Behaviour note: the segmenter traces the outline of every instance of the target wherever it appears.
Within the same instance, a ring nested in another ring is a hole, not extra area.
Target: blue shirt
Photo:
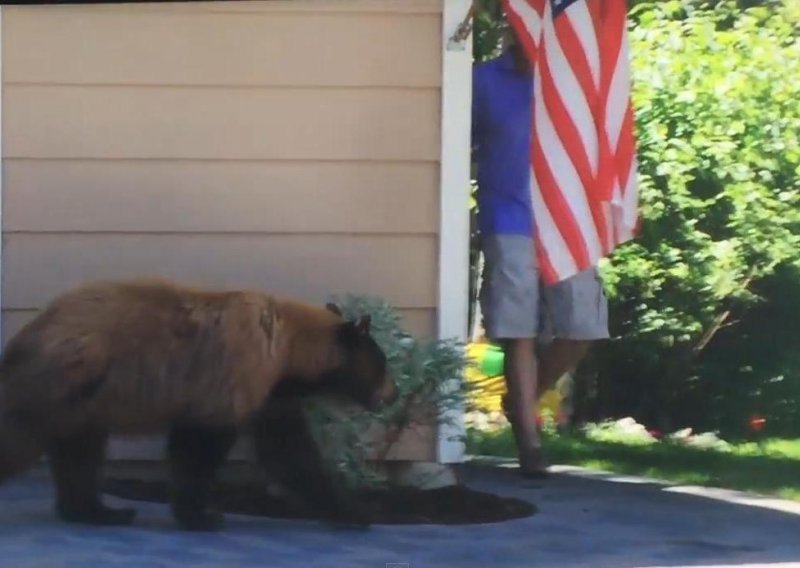
[[[517,71],[511,54],[507,52],[498,58],[475,66],[473,73],[472,146],[478,169],[477,180],[478,228],[482,234],[510,234],[532,236],[534,225],[530,193],[530,155],[533,85],[533,76]]]

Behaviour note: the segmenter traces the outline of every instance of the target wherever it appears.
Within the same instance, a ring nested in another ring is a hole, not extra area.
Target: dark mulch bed
[[[373,524],[431,524],[452,525],[500,522],[534,515],[538,511],[535,505],[525,501],[473,490],[460,485],[424,490],[407,487],[393,487],[388,490],[375,490],[363,492],[361,497]],[[313,513],[298,510],[283,499],[270,495],[264,488],[249,484],[228,482],[218,488],[213,498],[217,507],[224,512],[228,513],[275,518],[296,519],[318,519]],[[161,481],[145,481],[133,479],[108,479],[105,484],[105,493],[129,500],[166,503],[169,499],[167,482]]]

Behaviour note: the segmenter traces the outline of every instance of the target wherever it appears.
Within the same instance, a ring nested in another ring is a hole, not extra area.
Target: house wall
[[[399,307],[413,332],[436,332],[438,258],[442,0],[270,0],[251,2],[18,6],[4,6],[2,22],[3,250],[2,290],[3,336],[5,340],[54,294],[85,279],[156,274],[208,285],[256,287],[319,302],[333,292],[377,293]]]
[[[254,287],[319,303],[333,293],[379,294],[399,308],[411,332],[436,334],[439,286],[440,172],[442,82],[442,0],[269,0],[237,2],[8,6],[2,7],[2,332],[6,340],[57,292],[92,278],[160,275],[212,286]],[[389,458],[436,459],[436,427],[425,427],[401,440]],[[160,457],[162,440],[111,444],[112,458]]]

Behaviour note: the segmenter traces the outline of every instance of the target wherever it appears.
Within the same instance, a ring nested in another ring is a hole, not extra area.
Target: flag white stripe
[[[577,266],[566,242],[558,229],[552,216],[542,196],[535,173],[531,170],[531,196],[533,208],[535,212],[534,218],[537,231],[541,244],[546,251],[551,264],[559,276],[577,273]]]
[[[581,42],[583,51],[588,62],[592,76],[592,80],[596,90],[600,89],[600,58],[599,47],[593,21],[586,2],[579,2],[574,4],[567,9],[564,14],[569,19],[577,37]]]
[[[560,17],[567,18],[589,67],[574,69],[566,56],[555,30],[550,0],[506,0],[505,7],[518,18],[522,28],[519,32],[529,35],[539,57],[545,56],[554,90],[555,102],[567,111],[564,120],[572,123],[555,124],[544,103],[541,86],[541,59],[533,61],[535,82],[533,133],[542,152],[536,159],[541,160],[552,177],[560,202],[557,209],[551,210],[546,206],[533,166],[531,176],[531,196],[538,239],[543,252],[556,274],[557,281],[575,274],[580,269],[569,245],[575,245],[572,234],[562,233],[553,216],[556,212],[569,218],[586,247],[590,264],[596,264],[605,253],[633,237],[638,219],[638,196],[637,164],[635,156],[621,156],[619,146],[630,101],[629,43],[626,30],[622,28],[620,51],[612,69],[607,97],[598,101],[604,114],[604,124],[595,124],[592,102],[581,89],[581,81],[590,81],[598,93],[603,83],[602,71],[612,53],[601,52],[603,38],[594,27],[593,9],[603,7],[583,1],[572,3]],[[609,166],[615,172],[611,200],[593,204],[601,209],[600,229],[607,228],[608,237],[605,243],[600,243],[598,228],[592,215],[590,195],[595,188],[584,187],[575,164],[584,157],[569,155],[559,136],[575,126],[577,140],[569,140],[569,148],[581,146],[594,176],[598,174],[600,141],[609,144],[611,152]],[[633,157],[625,188],[619,185],[624,176],[619,170],[619,163]],[[588,77],[579,77],[578,71],[589,73]]]
[[[634,159],[631,166],[625,191],[623,195],[623,208],[624,216],[622,220],[625,226],[633,230],[636,224],[638,217],[638,195],[637,160]]]
[[[612,238],[618,241],[622,230],[620,223],[623,216],[623,210],[624,204],[621,187],[619,182],[619,178],[616,174],[614,180],[612,194],[609,204],[610,220],[616,233],[612,234]]]
[[[545,52],[551,76],[563,104],[578,132],[591,168],[592,175],[596,175],[598,164],[598,143],[594,119],[587,101],[584,97],[580,84],[561,47],[556,35],[553,20],[548,17],[549,7],[545,15],[543,48]],[[540,92],[535,99],[537,108],[542,106],[543,98]],[[546,152],[547,148],[544,142],[542,144]],[[537,85],[542,81],[537,80]]]
[[[614,224],[613,210],[610,202],[604,201],[601,205],[603,213],[603,217],[606,227],[606,246],[607,250],[612,250],[614,245]]]
[[[535,109],[534,128],[543,152],[543,157],[547,164],[564,199],[580,229],[588,251],[592,257],[601,254],[601,248],[600,239],[589,206],[586,191],[571,159],[558,137],[554,125],[543,104],[536,104]],[[537,81],[535,86],[537,102],[542,100],[541,82]],[[539,211],[534,207],[535,213]]]
[[[617,231],[617,245],[630,239],[634,236],[634,232],[637,220],[638,186],[636,178],[636,163],[632,164],[624,194],[622,193],[618,182],[615,182],[613,198],[610,204],[613,216],[612,219]]]
[[[630,75],[627,63],[629,54],[628,45],[625,37],[623,37],[618,59],[615,63],[614,72],[606,105],[606,127],[611,145],[612,152],[616,153],[623,123],[628,106],[628,102],[630,95]]]
[[[539,46],[539,41],[541,32],[542,20],[540,16],[532,6],[525,0],[509,0],[510,7],[523,21],[535,44]]]

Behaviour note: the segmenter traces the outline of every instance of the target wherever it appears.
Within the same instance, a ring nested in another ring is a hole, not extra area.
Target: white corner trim
[[[466,340],[468,331],[469,255],[469,212],[471,121],[472,41],[472,35],[455,47],[450,41],[471,8],[472,0],[444,0],[442,35],[441,163],[440,168],[440,226],[438,290],[438,338]],[[463,409],[455,409],[447,414],[451,425],[439,424],[437,454],[439,463],[462,462],[464,455],[464,445],[461,439],[464,433]]]

